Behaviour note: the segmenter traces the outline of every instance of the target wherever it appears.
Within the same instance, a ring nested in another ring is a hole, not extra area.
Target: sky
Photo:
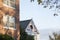
[[[54,8],[52,9],[47,8],[43,8],[43,6],[42,5],[38,5],[36,0],[34,1],[36,2],[30,2],[30,0],[20,0],[20,21],[23,20],[33,19],[34,22],[36,26],[40,33],[40,40],[48,40],[48,34],[53,31],[59,31],[60,29],[60,13],[59,16],[53,16],[54,12],[55,12]],[[45,36],[44,37],[44,35],[45,35]]]

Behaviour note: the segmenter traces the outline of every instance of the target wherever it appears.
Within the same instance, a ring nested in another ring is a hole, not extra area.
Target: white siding
[[[26,31],[28,35],[33,35],[34,36],[34,40],[38,40],[39,38],[39,34],[36,34],[38,33],[34,31],[38,29],[35,28],[34,25],[35,26],[32,20],[31,20],[26,29],[24,30]],[[31,25],[33,26],[33,29],[30,28],[30,24]]]
[[[32,24],[32,20],[28,25],[26,29],[27,34],[32,35],[34,35],[33,31],[30,27],[31,24],[34,28],[33,22]]]
[[[35,33],[36,27],[35,29],[34,24],[32,20],[31,20],[27,27],[25,31],[30,35],[34,35],[38,33],[36,31]],[[33,27],[33,29],[30,28],[30,25],[34,26]]]
[[[36,34],[34,37],[35,40],[40,40],[40,34]]]

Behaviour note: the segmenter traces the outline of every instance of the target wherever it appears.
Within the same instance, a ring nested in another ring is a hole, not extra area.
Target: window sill
[[[13,9],[16,9],[12,7],[5,4],[3,4],[4,6],[9,7]]]
[[[16,28],[8,27],[2,27],[6,29],[16,30]]]

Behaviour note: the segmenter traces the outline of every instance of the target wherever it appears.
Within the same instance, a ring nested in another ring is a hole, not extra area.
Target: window
[[[10,4],[8,2],[10,1],[7,0],[3,0],[3,3],[7,5]]]
[[[9,26],[11,27],[15,27],[15,18],[13,16],[9,16]]]
[[[30,31],[30,29],[26,29],[29,31]]]
[[[10,7],[15,8],[16,7],[15,4],[16,1],[14,0],[3,0],[3,3]]]
[[[16,7],[15,4],[15,0],[10,0],[10,6],[15,8]]]
[[[11,0],[9,1],[15,2],[15,0]]]
[[[16,28],[15,25],[15,17],[7,15],[3,15],[3,22],[5,27],[12,28]]]
[[[30,25],[30,28],[33,29],[33,27],[34,26]]]

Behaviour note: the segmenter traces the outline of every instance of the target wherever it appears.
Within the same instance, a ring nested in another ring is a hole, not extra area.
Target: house
[[[0,0],[0,34],[8,34],[8,35],[13,37],[15,40],[19,40],[20,38],[20,32],[19,19],[19,0]]]
[[[32,19],[27,20],[21,21],[20,22],[20,27],[29,35],[33,35],[35,40],[38,40],[38,37],[39,33]]]

